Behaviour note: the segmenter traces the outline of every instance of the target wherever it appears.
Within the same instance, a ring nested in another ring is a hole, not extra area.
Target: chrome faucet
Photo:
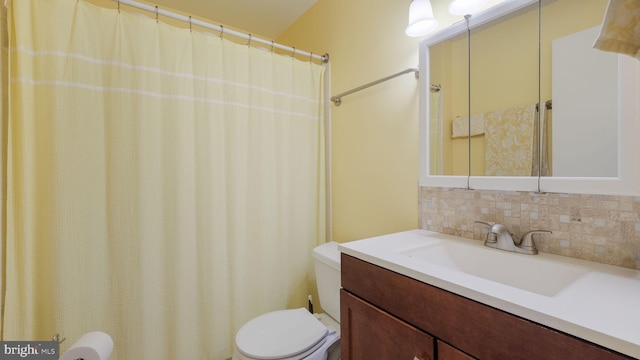
[[[533,255],[538,254],[533,235],[541,233],[552,233],[550,230],[533,230],[524,234],[519,242],[515,241],[505,225],[499,224],[492,224],[480,221],[475,221],[475,222],[486,226],[490,228],[484,243],[485,246],[507,251]]]
[[[512,235],[508,230],[507,227],[501,224],[495,224],[491,227],[491,231],[495,236],[496,240],[489,242],[485,241],[485,246],[489,246],[503,250],[514,252],[516,247]]]

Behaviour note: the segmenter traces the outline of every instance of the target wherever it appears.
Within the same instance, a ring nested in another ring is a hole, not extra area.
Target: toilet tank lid
[[[340,268],[340,252],[338,249],[338,242],[328,242],[314,248],[313,253],[313,257],[318,260],[322,261],[327,264],[339,270]]]

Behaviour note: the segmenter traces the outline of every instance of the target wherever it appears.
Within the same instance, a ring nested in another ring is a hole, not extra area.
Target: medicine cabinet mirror
[[[421,107],[420,112],[421,160],[421,185],[481,189],[610,194],[640,194],[640,122],[638,107],[640,77],[639,62],[631,57],[592,49],[604,16],[608,0],[513,0],[501,3],[482,13],[456,23],[420,42]]]

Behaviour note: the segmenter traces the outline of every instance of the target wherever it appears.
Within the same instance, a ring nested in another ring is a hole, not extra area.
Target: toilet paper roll
[[[85,334],[81,337],[60,357],[60,360],[76,360],[80,359],[85,360],[108,360],[113,350],[113,339],[107,334],[100,331],[93,331]]]

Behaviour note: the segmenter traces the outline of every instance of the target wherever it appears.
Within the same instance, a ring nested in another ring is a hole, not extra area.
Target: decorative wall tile
[[[604,263],[624,267],[640,269],[640,197],[601,195],[517,192],[509,191],[475,190],[432,187],[420,187],[419,228],[484,241],[487,231],[486,227],[475,223],[476,220],[492,223],[501,223],[508,227],[516,239],[520,239],[525,232],[538,229],[551,230],[552,234],[537,234],[536,243],[539,251]]]

